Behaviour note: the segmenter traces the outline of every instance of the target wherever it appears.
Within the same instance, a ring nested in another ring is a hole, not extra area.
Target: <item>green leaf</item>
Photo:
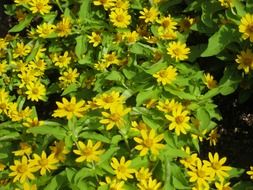
[[[44,189],[51,190],[60,190],[62,185],[63,185],[63,183],[67,180],[66,177],[65,171],[57,175],[52,178],[49,183]]]
[[[19,32],[21,31],[30,24],[33,18],[33,15],[29,15],[25,17],[25,19],[18,24],[13,27],[8,31],[10,32]]]
[[[153,53],[153,49],[152,47],[145,44],[143,44],[139,42],[138,42],[134,44],[129,48],[129,50],[130,52],[135,54],[140,55],[151,56]]]
[[[27,129],[27,132],[30,133],[36,134],[51,135],[60,140],[62,140],[66,135],[66,130],[64,128],[57,126],[42,125],[42,126],[35,127]]]
[[[245,5],[239,0],[232,0],[232,3],[236,9],[237,15],[239,15],[241,17],[245,15],[246,13],[245,9]]]
[[[76,92],[78,88],[78,85],[74,83],[72,84],[71,84],[62,92],[61,96],[64,96],[72,92]]]
[[[235,168],[233,167],[231,171],[230,169],[229,173],[228,171],[230,178],[242,176],[240,175],[242,174],[246,171],[243,169],[239,168]]]
[[[87,50],[87,37],[85,35],[81,35],[77,37],[76,36],[76,41],[75,52],[78,58],[81,59],[83,55]]]
[[[224,26],[220,27],[219,31],[218,31],[209,38],[208,42],[208,46],[206,50],[200,55],[203,57],[207,57],[211,56],[216,55],[226,48],[226,46],[232,42],[233,42],[239,39],[240,36],[239,31],[231,27],[223,25]]]
[[[111,141],[110,139],[106,137],[101,134],[99,134],[95,132],[83,132],[77,136],[84,138],[85,139],[92,139],[103,142],[108,143],[112,142]]]
[[[161,92],[162,91],[158,88],[152,88],[154,89],[150,89],[143,91],[139,92],[136,98],[136,106],[138,106],[142,105],[146,101],[150,99],[154,99],[158,98],[158,97]]]
[[[91,0],[84,0],[82,4],[78,13],[79,17],[81,20],[86,20],[84,19],[90,18],[91,14]]]
[[[196,117],[200,123],[200,127],[201,129],[205,129],[209,126],[210,120],[210,116],[206,109],[202,107],[198,109],[197,108],[197,112]]]
[[[32,48],[32,50],[28,57],[26,59],[27,63],[28,62],[32,61],[35,57],[40,47],[40,44],[38,39],[35,43],[35,44]]]
[[[249,181],[241,181],[237,183],[233,186],[233,188],[231,189],[236,190],[253,190],[253,183]]]
[[[220,6],[220,2],[214,2],[208,1],[204,1],[202,4],[201,9],[202,7],[202,12],[201,19],[204,24],[209,27],[214,27],[213,14],[219,10],[223,8]]]
[[[108,74],[110,75],[107,75],[105,79],[113,81],[124,81],[124,77],[121,73],[121,72],[116,71],[112,71]]]

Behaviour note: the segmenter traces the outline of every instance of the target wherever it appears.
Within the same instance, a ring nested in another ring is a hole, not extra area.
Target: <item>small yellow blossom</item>
[[[170,66],[165,69],[163,69],[154,74],[153,73],[153,77],[155,77],[156,78],[158,83],[162,83],[162,85],[164,85],[171,84],[175,79],[177,75],[177,69],[172,66]]]
[[[116,10],[111,12],[109,16],[110,20],[113,24],[115,26],[119,28],[128,28],[126,27],[130,24],[131,20],[131,16],[128,13],[127,11],[120,9],[116,9]]]
[[[217,82],[214,78],[210,73],[206,73],[208,74],[204,74],[204,84],[206,85],[208,89],[212,89],[216,87],[217,87]]]
[[[244,71],[247,75],[253,68],[253,53],[250,49],[246,49],[246,51],[241,51],[239,55],[237,55],[237,59],[234,61],[239,64],[237,68],[240,70],[244,70]]]
[[[37,26],[36,32],[38,33],[39,37],[44,38],[48,38],[55,30],[55,25],[48,23],[44,23],[42,24]]]
[[[49,0],[30,0],[29,2],[30,8],[29,8],[32,12],[33,13],[40,13],[42,15],[46,14],[50,12],[51,6],[47,4],[49,4]]]
[[[92,33],[89,37],[88,35],[89,41],[89,43],[93,44],[93,47],[96,47],[101,44],[102,41],[101,34],[100,34],[96,32],[92,32]]]
[[[156,8],[152,7],[149,9],[145,8],[141,11],[140,12],[141,16],[139,16],[139,18],[144,20],[146,24],[147,23],[151,22],[152,23],[156,21],[159,14],[159,12]]]
[[[239,26],[239,32],[243,33],[242,34],[242,38],[245,39],[249,38],[251,43],[252,41],[253,43],[253,15],[248,13],[246,15],[242,17],[240,22],[241,22]]]
[[[168,52],[167,52],[171,57],[176,59],[176,61],[180,61],[188,59],[188,55],[186,55],[190,53],[190,49],[187,47],[185,43],[182,43],[178,41],[179,42],[170,42],[167,49]]]

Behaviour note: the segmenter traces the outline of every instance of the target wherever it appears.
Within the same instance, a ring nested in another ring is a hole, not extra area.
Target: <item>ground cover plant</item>
[[[237,168],[230,164],[231,158],[212,149],[221,140],[218,125],[223,120],[214,98],[239,92],[239,103],[246,102],[252,95],[253,44],[253,1],[227,0],[177,0],[171,1],[161,0],[14,0],[2,1],[0,18],[2,30],[9,30],[0,39],[0,189],[16,189],[32,190],[41,189],[54,190],[58,189],[89,190],[166,190],[177,189],[207,190],[211,189],[226,190],[233,189],[238,190],[253,189],[253,166],[249,165],[245,168]],[[239,177],[243,174],[247,174],[247,181],[242,181]]]

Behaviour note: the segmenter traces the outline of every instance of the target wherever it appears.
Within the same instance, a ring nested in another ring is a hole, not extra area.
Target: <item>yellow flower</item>
[[[205,165],[202,165],[202,163],[200,159],[198,159],[197,162],[196,167],[192,168],[189,168],[192,170],[187,172],[187,173],[190,177],[189,181],[192,182],[196,182],[197,184],[197,186],[202,187],[208,188],[209,187],[209,183],[212,179],[211,175],[210,177],[211,170],[210,172],[210,168]]]
[[[129,6],[129,0],[112,0],[113,2],[113,6],[112,4],[111,10],[120,9],[124,10],[128,10]]]
[[[68,67],[68,65],[69,65],[71,61],[71,57],[69,55],[68,51],[65,51],[63,55],[60,55],[54,54],[52,60],[54,62],[55,66],[58,66],[59,68]]]
[[[111,179],[111,178],[106,176],[105,178],[106,182],[100,182],[98,183],[102,186],[107,185],[109,185],[109,190],[124,190],[124,181],[120,181],[116,179]]]
[[[172,40],[176,39],[177,35],[175,31],[174,30],[166,29],[165,29],[161,27],[159,27],[158,30],[159,38],[165,40]]]
[[[69,153],[70,152],[66,149],[65,144],[63,141],[58,141],[60,142],[54,142],[54,146],[50,146],[51,153],[54,154],[55,157],[58,161],[63,162],[64,162],[65,158],[65,155]]]
[[[239,26],[239,32],[243,33],[242,38],[245,39],[249,38],[251,43],[252,41],[253,43],[253,15],[251,14],[246,14],[246,15],[242,17],[241,22]]]
[[[246,51],[242,51],[241,50],[240,55],[237,55],[237,59],[234,61],[239,64],[237,68],[240,70],[243,69],[246,74],[250,72],[249,71],[253,69],[253,53],[250,49],[246,49]]]
[[[23,88],[25,86],[27,87],[29,84],[34,83],[35,83],[37,79],[35,75],[36,73],[32,70],[30,68],[30,70],[26,67],[22,68],[19,68],[23,70],[22,72],[17,75],[21,80],[21,85],[20,83],[19,88]],[[21,64],[20,66],[22,66]]]
[[[71,27],[72,27],[70,18],[66,17],[63,17],[61,21],[56,24],[56,26],[55,30],[58,35],[58,36],[63,37],[68,37],[66,36],[70,35],[71,31]]]
[[[101,147],[101,143],[100,141],[96,142],[93,146],[93,144],[91,140],[88,140],[87,145],[80,141],[78,141],[78,150],[73,150],[74,153],[81,156],[76,159],[76,162],[83,162],[85,161],[90,162],[94,162],[92,161],[98,162],[100,159],[101,154],[103,154],[104,150],[97,150]]]
[[[43,125],[45,123],[43,121],[39,121],[37,117],[33,117],[35,118],[26,118],[24,123],[23,121],[23,126],[31,128],[29,127],[35,127]]]
[[[114,64],[118,65],[119,63],[119,59],[117,57],[116,52],[111,52],[113,53],[106,53],[103,57],[102,61],[109,66],[112,64]]]
[[[26,86],[27,90],[25,93],[27,94],[27,98],[32,101],[36,101],[36,102],[40,100],[43,100],[45,95],[46,95],[46,88],[43,84],[38,81],[36,82],[31,82]]]
[[[221,182],[217,183],[219,182],[215,182],[215,187],[216,185],[217,190],[232,190],[232,187],[230,187],[230,182],[225,183],[224,181]]]
[[[135,31],[131,32],[126,32],[124,33],[124,37],[126,40],[128,44],[132,44],[136,42],[138,40],[139,36],[139,34]]]
[[[176,59],[176,61],[180,61],[188,59],[188,55],[186,55],[190,53],[190,49],[187,47],[185,43],[182,43],[178,41],[179,42],[171,42],[169,43],[169,47],[167,49],[168,52],[167,52],[171,57]]]
[[[155,190],[161,190],[161,184],[162,186],[161,182],[158,182],[155,178],[153,181],[152,177],[148,177],[150,178],[146,180],[143,180],[139,183],[137,185],[140,190],[152,190],[150,189]]]
[[[209,73],[206,74],[204,74],[204,84],[209,88],[207,89],[212,89],[216,87],[217,87],[217,81],[213,79],[215,78]]]
[[[130,24],[131,18],[131,17],[128,13],[127,11],[120,9],[115,9],[115,11],[112,11],[109,16],[110,20],[113,24],[115,26],[119,28],[128,28],[126,27]]]
[[[45,154],[45,151],[42,151],[42,153],[40,157],[38,154],[33,154],[34,159],[29,162],[38,170],[40,170],[40,174],[43,175],[45,175],[47,171],[50,172],[52,170],[56,170],[57,168],[56,163],[57,165],[58,161],[55,157],[54,154],[50,154],[47,158],[46,152]]]
[[[102,112],[102,114],[104,118],[100,120],[100,123],[103,124],[107,125],[106,128],[106,130],[110,130],[111,129],[115,126],[118,126],[116,127],[121,128],[125,123],[124,116],[132,109],[128,108],[124,109],[123,106],[118,106],[113,109],[110,110],[110,113],[106,112]]]
[[[133,178],[133,176],[134,175],[130,174],[135,172],[135,169],[130,168],[131,162],[131,160],[128,160],[126,161],[124,156],[122,156],[119,162],[117,159],[118,158],[113,157],[111,160],[111,165],[114,170],[114,172],[116,175],[117,179],[121,179],[127,181],[128,178]]]
[[[135,175],[137,180],[140,182],[140,181],[147,180],[151,177],[152,174],[149,170],[149,168],[142,167],[137,171],[136,171]]]
[[[233,7],[234,6],[232,2],[232,0],[220,0],[218,1],[222,4],[220,5],[226,8]]]
[[[20,181],[18,182],[23,183],[27,180],[25,179],[31,179],[31,180],[35,179],[35,177],[32,173],[37,171],[37,169],[31,165],[28,161],[27,157],[25,156],[23,156],[21,160],[22,161],[16,160],[14,160],[14,165],[11,165],[9,169],[13,171],[9,174],[9,176],[14,177],[13,182]]]
[[[207,139],[208,140],[209,140],[210,147],[211,145],[216,146],[217,140],[218,142],[218,138],[220,138],[220,135],[218,133],[218,128],[216,128],[212,130],[211,131],[208,136]]]
[[[42,38],[46,38],[48,37],[53,33],[55,29],[55,25],[48,23],[44,23],[42,24],[37,26],[36,32],[40,35],[38,36]]]
[[[4,170],[6,166],[7,165],[5,165],[0,162],[0,172],[3,171],[4,171]]]
[[[23,185],[23,190],[37,190],[37,188],[36,184],[32,184],[30,185],[29,183],[25,182]],[[15,190],[16,190],[16,189],[15,188]]]
[[[182,19],[179,23],[179,31],[181,32],[185,32],[189,31],[191,27],[194,23],[195,20],[194,19],[189,17],[186,17]]]
[[[165,29],[170,30],[174,30],[176,29],[177,21],[176,23],[170,15],[169,16],[160,18],[161,19],[157,20],[157,24],[158,23]]]
[[[60,83],[62,83],[64,87],[65,87],[76,82],[76,80],[79,75],[79,73],[77,73],[77,69],[75,67],[74,71],[72,68],[68,68],[66,72],[65,70],[62,74],[63,75],[59,77]]]
[[[14,2],[18,5],[25,5],[29,3],[31,1],[29,0],[14,0]]]
[[[158,155],[160,149],[164,148],[164,144],[158,143],[163,140],[164,137],[163,134],[157,135],[156,137],[156,133],[154,129],[150,129],[152,130],[149,132],[146,130],[142,130],[141,133],[141,137],[143,138],[135,137],[134,136],[134,141],[138,143],[140,145],[135,146],[135,150],[136,149],[140,151],[140,156],[144,156],[148,153],[149,149],[153,155]]]
[[[246,172],[250,177],[250,179],[253,179],[253,166],[250,166],[250,170]]]
[[[172,112],[172,115],[165,115],[165,116],[171,123],[169,125],[169,130],[171,130],[175,129],[176,135],[179,136],[180,134],[181,133],[186,134],[186,130],[190,129],[190,127],[188,123],[190,119],[189,115],[188,117],[189,112],[185,110],[184,110],[180,107],[176,109],[175,108]]]
[[[184,149],[183,147],[182,150],[185,151],[188,156],[184,158],[180,159],[180,163],[184,165],[185,168],[187,168],[191,169],[195,167],[197,163],[198,158],[199,160],[197,153],[191,154],[190,148],[188,146]]]
[[[164,85],[171,84],[175,79],[177,75],[177,69],[172,66],[170,66],[165,69],[163,69],[154,74],[153,73],[153,77],[155,77],[156,78],[158,83],[162,83],[162,85]]]
[[[62,103],[57,101],[56,103],[58,107],[58,109],[56,110],[54,110],[53,117],[67,117],[68,120],[72,118],[74,116],[79,117],[83,117],[83,112],[87,109],[84,106],[85,102],[86,101],[82,100],[78,102],[76,102],[76,98],[75,97],[71,97],[70,103],[66,98],[63,97],[62,99]]]
[[[28,45],[24,45],[24,43],[22,42],[18,43],[20,42],[18,42],[15,49],[13,51],[13,58],[24,57],[28,55],[31,51],[31,47]]]
[[[156,106],[158,110],[163,112],[166,113],[170,113],[175,109],[179,109],[177,108],[181,107],[183,108],[182,104],[179,102],[175,101],[175,99],[170,99],[172,100],[166,99],[162,101],[159,101],[157,106]]]
[[[4,61],[0,62],[0,76],[1,76],[5,73],[7,72],[8,64],[7,66],[7,61],[6,60],[2,60]]]
[[[20,145],[20,150],[15,151],[11,152],[14,153],[15,156],[22,156],[27,155],[28,156],[32,153],[32,149],[30,145],[24,142],[22,142],[18,145]]]
[[[33,12],[31,13],[40,13],[42,15],[46,14],[50,12],[51,7],[49,4],[48,6],[49,0],[32,0],[28,2],[30,3],[28,4],[32,7],[28,8]]]
[[[105,109],[110,109],[110,110],[115,108],[119,106],[119,105],[123,105],[124,101],[124,99],[121,95],[120,97],[120,93],[116,91],[112,91],[110,92],[106,92],[93,99],[94,103],[99,107]]]
[[[148,10],[147,8],[142,9],[144,10],[142,11],[140,11],[141,16],[139,16],[139,18],[144,20],[146,24],[147,23],[151,22],[151,23],[155,22],[159,14],[159,12],[156,8],[152,7]]]
[[[208,158],[209,156],[209,161],[204,160],[203,162],[204,164],[205,165],[210,168],[211,176],[213,177],[217,176],[221,182],[222,181],[223,181],[225,177],[227,177],[230,175],[226,172],[232,169],[231,167],[227,166],[223,166],[227,159],[228,158],[224,157],[219,160],[219,156],[218,153],[216,153],[213,155],[209,151]]]
[[[93,0],[93,4],[97,6],[101,6],[102,5],[103,6],[105,10],[109,10],[107,9],[111,7],[114,5],[113,0]]]
[[[0,89],[0,115],[3,111],[6,115],[9,107],[9,98],[8,91],[7,93],[4,89]]]
[[[142,121],[141,120],[138,124],[136,121],[132,121],[131,123],[132,127],[130,128],[134,131],[139,132],[142,130],[148,130],[148,126]]]
[[[95,47],[96,47],[101,44],[102,41],[101,34],[95,32],[91,32],[93,33],[89,36],[88,35],[89,41],[89,43],[92,43],[94,48]]]

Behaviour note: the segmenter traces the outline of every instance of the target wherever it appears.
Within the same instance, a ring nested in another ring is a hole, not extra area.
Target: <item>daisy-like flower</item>
[[[7,62],[8,61],[4,60],[0,62],[0,76],[4,75],[3,74],[7,72],[8,64],[7,66]]]
[[[7,93],[4,89],[0,89],[0,115],[3,111],[6,115],[9,107],[9,98],[8,91]]]
[[[246,51],[241,51],[239,55],[237,55],[237,59],[234,61],[239,64],[237,68],[240,70],[244,70],[244,71],[246,74],[250,72],[249,71],[253,69],[253,53],[250,49],[246,49]]]
[[[76,101],[76,97],[71,97],[71,100],[69,101],[65,98],[63,96],[62,101],[62,103],[57,101],[56,103],[58,107],[58,109],[56,110],[54,110],[53,117],[67,117],[68,120],[72,118],[73,116],[80,117],[78,118],[83,117],[83,112],[87,109],[83,106],[85,105],[85,101],[84,100],[80,100],[79,102]]]
[[[107,185],[109,186],[109,190],[124,190],[123,185],[124,187],[124,181],[120,181],[116,179],[111,179],[110,177],[106,176],[105,178],[105,182],[100,182],[98,183],[102,186]]]
[[[61,21],[56,24],[55,30],[58,36],[61,37],[67,37],[71,32],[71,27],[72,27],[70,18],[66,17],[63,17]]]
[[[68,68],[66,72],[65,70],[59,78],[61,84],[62,83],[64,87],[65,87],[76,82],[76,80],[79,75],[79,72],[78,74],[76,67],[75,69],[69,68]]]
[[[165,69],[163,69],[154,74],[153,75],[154,78],[156,78],[158,83],[162,83],[162,85],[165,85],[170,84],[176,79],[177,73],[177,69],[172,66],[170,66]]]
[[[112,5],[111,10],[120,9],[124,10],[128,10],[129,6],[129,0],[112,0],[113,2],[113,7]]]
[[[158,143],[163,140],[164,137],[163,134],[157,135],[156,137],[156,133],[154,129],[150,129],[152,130],[149,132],[146,130],[142,130],[141,133],[141,138],[137,137],[134,137],[134,141],[138,143],[138,145],[134,148],[140,151],[140,156],[144,156],[148,153],[149,149],[153,155],[158,155],[160,149],[164,148],[164,144]]]
[[[161,19],[157,20],[157,24],[158,22],[161,26],[162,27],[165,29],[170,30],[174,30],[176,29],[177,21],[176,23],[170,15],[169,16],[160,18]]]
[[[150,9],[144,8],[143,11],[140,11],[141,16],[139,16],[139,18],[144,20],[146,24],[147,23],[151,22],[151,23],[155,22],[159,14],[159,12],[156,8],[152,7]]]
[[[46,152],[45,154],[45,151],[42,151],[42,153],[40,157],[38,154],[33,154],[34,159],[33,159],[30,161],[31,165],[35,167],[38,170],[40,170],[40,174],[43,175],[45,175],[47,171],[50,172],[52,170],[56,170],[57,168],[56,164],[59,162],[55,157],[54,154],[50,154],[47,158]]]
[[[163,101],[159,101],[157,106],[156,106],[158,110],[168,114],[169,113],[170,113],[174,110],[180,107],[183,107],[181,103],[176,101],[174,100],[176,99],[170,99],[172,100],[166,99]]]
[[[218,134],[218,128],[216,128],[212,130],[211,131],[208,136],[207,139],[208,140],[209,140],[210,147],[211,146],[216,146],[216,144],[219,138],[220,138],[220,134]]]
[[[117,56],[116,52],[111,52],[113,53],[108,53],[104,55],[102,60],[106,65],[107,63],[107,67],[108,67],[113,64],[114,64],[118,65],[120,62]]]
[[[60,142],[54,142],[54,146],[50,146],[51,153],[54,154],[55,158],[59,161],[62,162],[64,162],[66,156],[64,156],[70,152],[66,149],[65,144],[63,141],[58,141]]]
[[[113,0],[93,0],[93,4],[96,6],[103,6],[105,10],[107,10],[113,6],[114,5]]]
[[[50,12],[51,6],[47,4],[49,4],[49,0],[32,0],[30,1],[29,2],[30,8],[29,8],[32,12],[33,13],[40,13],[42,15],[46,14]]]
[[[253,179],[253,166],[250,166],[250,170],[246,172],[250,177],[250,179]]]
[[[121,95],[120,97],[120,93],[116,91],[112,91],[110,92],[106,92],[102,94],[97,97],[96,96],[93,100],[98,107],[105,109],[114,109],[120,105],[123,105],[124,101],[124,99]]]
[[[171,123],[169,125],[169,130],[174,130],[175,128],[176,135],[180,136],[180,133],[186,134],[186,130],[190,129],[190,125],[188,123],[190,119],[189,115],[188,117],[189,112],[186,110],[184,110],[180,107],[174,110],[173,110],[171,115],[165,115],[165,116]]]
[[[42,24],[37,26],[36,32],[38,33],[39,37],[44,38],[50,37],[48,36],[51,35],[55,30],[55,25],[48,23],[44,23]]]
[[[128,13],[128,12],[122,9],[115,9],[115,11],[112,11],[109,16],[110,20],[113,24],[115,26],[119,28],[128,28],[126,27],[130,24],[131,20],[131,16]]]
[[[102,150],[97,150],[101,147],[102,143],[100,141],[96,142],[93,146],[93,144],[91,140],[88,140],[87,145],[80,141],[78,141],[78,150],[73,150],[74,153],[81,156],[76,159],[76,162],[83,162],[85,161],[90,162],[94,162],[92,161],[98,162],[100,158],[98,157],[104,152],[103,148]]]
[[[149,170],[149,168],[142,167],[137,171],[136,171],[135,175],[137,180],[140,182],[140,181],[147,180],[151,177],[152,174]]]
[[[114,172],[117,178],[117,179],[121,180],[120,179],[127,181],[128,178],[133,178],[132,172],[133,173],[135,173],[135,169],[133,169],[130,167],[131,163],[131,160],[128,160],[126,161],[124,156],[122,156],[119,162],[117,159],[118,158],[113,157],[111,160],[111,165],[114,170]]]
[[[224,157],[219,160],[219,156],[218,153],[216,153],[213,155],[209,151],[208,158],[209,156],[209,161],[204,160],[203,163],[210,168],[211,173],[210,173],[212,177],[213,177],[217,176],[221,182],[222,181],[223,181],[225,177],[227,177],[230,175],[227,172],[233,168],[226,166],[222,165],[226,162],[227,158],[225,157]]]
[[[31,51],[31,47],[28,45],[24,45],[24,43],[22,42],[18,43],[20,42],[18,42],[15,49],[14,48],[13,54],[13,58],[24,57],[28,55]]]
[[[58,66],[59,68],[68,67],[68,65],[69,65],[71,61],[71,57],[69,56],[69,52],[67,51],[65,51],[63,55],[54,54],[52,57],[52,61],[54,62],[55,66]]]
[[[39,100],[43,100],[45,95],[46,95],[46,88],[43,84],[38,81],[36,82],[31,82],[26,86],[27,90],[25,93],[27,94],[27,97],[29,100],[38,102]]]
[[[191,154],[190,148],[188,146],[184,149],[183,147],[182,149],[188,156],[184,158],[180,159],[180,163],[184,165],[185,168],[187,168],[191,169],[195,167],[197,163],[198,158],[199,160],[197,153],[195,153]]]
[[[208,89],[212,89],[216,87],[217,87],[217,82],[214,78],[210,73],[206,73],[208,74],[204,74],[204,84],[206,85]]]
[[[133,44],[134,43],[138,40],[139,36],[139,34],[135,31],[131,32],[128,32],[124,33],[124,38],[125,38],[127,43],[129,44]]]
[[[220,181],[222,182],[217,183],[219,182],[215,182],[215,186],[217,189],[218,190],[232,190],[232,187],[230,187],[230,182],[225,183],[224,181]]]
[[[184,18],[180,21],[178,25],[179,25],[179,31],[181,32],[185,32],[189,31],[191,27],[194,23],[195,19],[194,21],[194,18],[186,17]]]
[[[27,157],[25,156],[23,156],[21,160],[22,161],[16,160],[14,160],[14,165],[11,165],[9,169],[13,171],[9,174],[10,177],[14,177],[13,182],[20,181],[18,182],[23,183],[27,180],[25,179],[31,179],[31,180],[35,179],[35,177],[33,173],[37,171],[37,168],[36,168],[29,163]]]
[[[35,117],[33,118],[26,118],[24,123],[23,121],[23,126],[31,128],[29,127],[35,127],[40,126],[44,124],[44,122],[37,119],[39,118]]]
[[[253,15],[251,14],[246,14],[246,15],[242,17],[240,22],[241,22],[239,26],[239,32],[243,33],[242,34],[242,38],[245,39],[249,38],[251,43],[252,41],[253,43]]]
[[[110,130],[111,129],[115,126],[117,126],[119,128],[123,126],[125,122],[124,117],[131,109],[129,108],[124,109],[122,105],[121,106],[115,107],[115,108],[110,110],[110,113],[106,112],[102,112],[102,116],[105,117],[99,121],[101,122],[99,123],[107,125],[106,126],[106,130]]]
[[[152,179],[152,177],[149,177],[149,179],[140,181],[141,182],[137,184],[138,188],[141,190],[152,190],[150,189],[155,190],[161,190],[161,185],[162,185],[160,181],[159,183],[156,179]]]
[[[96,32],[92,32],[92,33],[89,37],[88,35],[89,43],[93,44],[93,47],[96,47],[101,44],[102,41],[101,34],[100,34]]]
[[[14,153],[15,156],[23,156],[27,155],[28,156],[32,153],[32,149],[30,145],[24,142],[22,142],[19,144],[20,148],[20,149],[16,151],[11,152]]]
[[[148,126],[142,121],[141,121],[137,123],[136,121],[132,121],[131,124],[132,128],[131,126],[131,130],[138,132],[142,131],[143,130],[148,130]]]
[[[209,181],[213,180],[212,179],[211,175],[210,177],[211,172],[209,167],[205,165],[204,166],[199,158],[197,161],[196,167],[189,168],[192,170],[187,172],[190,178],[189,181],[192,182],[196,182],[198,187],[203,187],[208,188],[209,186]]]
[[[175,42],[170,42],[167,49],[168,52],[167,52],[171,57],[176,59],[176,61],[180,61],[188,59],[188,55],[186,55],[190,53],[190,49],[187,47],[185,43],[182,43],[178,41],[177,42],[173,41]]]
[[[226,8],[233,7],[234,6],[232,2],[232,0],[220,0],[218,1],[222,4],[220,5]]]

